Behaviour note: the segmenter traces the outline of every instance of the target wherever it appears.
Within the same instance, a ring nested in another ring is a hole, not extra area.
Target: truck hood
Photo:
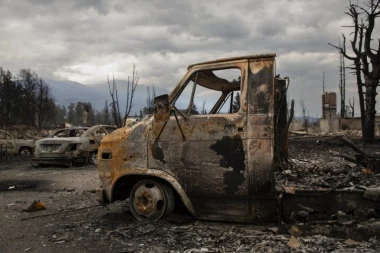
[[[124,140],[129,136],[133,129],[137,128],[142,125],[145,124],[149,124],[149,120],[150,121],[154,120],[152,116],[147,116],[142,119],[142,120],[131,126],[127,126],[119,128],[112,132],[112,133],[105,136],[103,138],[101,141],[101,143],[119,143],[123,140]]]
[[[122,127],[112,132],[111,134],[104,136],[102,140],[101,139],[101,143],[115,142],[119,142],[124,139],[128,136],[132,128],[130,127]]]

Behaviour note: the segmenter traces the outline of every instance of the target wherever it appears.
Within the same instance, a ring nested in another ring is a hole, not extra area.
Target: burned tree
[[[203,100],[203,101],[202,107],[201,114],[207,114],[206,107],[205,109],[206,100]]]
[[[140,117],[144,117],[142,116],[153,114],[154,98],[156,97],[156,93],[154,85],[152,87],[152,92],[149,86],[147,88],[147,93],[146,106],[142,109],[140,111]]]
[[[137,75],[137,72],[135,68],[135,65],[133,65],[132,77],[131,81],[129,76],[128,75],[127,92],[127,99],[124,117],[124,121],[123,122],[125,123],[128,117],[133,106],[133,100],[134,94],[138,84],[139,78]]]
[[[132,79],[128,76],[127,89],[127,98],[124,116],[122,121],[119,104],[118,93],[117,86],[115,81],[114,74],[112,80],[112,86],[108,76],[107,74],[107,78],[109,89],[110,95],[112,100],[111,107],[111,112],[114,122],[117,127],[121,127],[124,126],[125,122],[129,115],[131,110],[134,105],[133,102],[134,94],[138,84],[139,78],[137,75],[137,72],[134,64],[133,66]]]
[[[354,118],[354,112],[355,100],[353,96],[353,101],[351,105],[351,101],[349,98],[349,103],[351,110],[352,118]]]
[[[122,125],[120,111],[119,107],[118,92],[114,76],[113,74],[112,83],[112,88],[109,78],[108,74],[107,76],[107,78],[109,89],[110,95],[112,100],[111,107],[111,112],[114,123],[117,127],[121,127]]]
[[[302,97],[301,97],[299,102],[300,104],[302,116],[303,122],[304,127],[306,132],[308,131],[308,117],[306,113],[307,112],[306,108],[305,103]]]
[[[109,122],[111,122],[108,108],[108,103],[106,99],[105,104],[103,111],[102,110],[103,117],[102,121],[103,123],[108,125],[112,123]]]
[[[347,116],[345,100],[346,88],[345,89],[346,84],[345,71],[345,63],[344,59],[345,59],[342,53],[340,53],[340,65],[339,69],[340,75],[339,89],[340,93],[341,103],[340,114],[341,118],[345,118]]]
[[[21,102],[23,105],[24,112],[32,124],[36,129],[41,130],[43,123],[45,120],[46,113],[49,108],[49,105],[54,104],[50,88],[43,80],[39,78],[37,74],[28,69],[24,69],[20,71],[19,76],[18,84],[22,85],[21,98]]]
[[[22,111],[18,105],[19,99],[22,89],[22,87],[15,82],[11,73],[9,70],[5,70],[0,67],[0,127],[5,128],[9,126],[14,124],[19,123],[20,119],[21,111]]]
[[[234,98],[234,100],[232,106],[232,112],[234,113],[239,111],[240,107],[240,94],[241,93],[237,92]]]
[[[377,40],[377,49],[372,48],[372,37],[375,26],[375,21],[380,15],[380,0],[366,0],[362,6],[350,2],[347,13],[352,19],[354,25],[348,26],[354,30],[352,34],[353,38],[350,42],[353,55],[346,51],[346,36],[342,33],[343,43],[338,46],[330,44],[341,52],[345,58],[350,60],[354,63],[351,68],[356,76],[361,117],[363,141],[366,142],[370,142],[374,140],[375,131],[376,97],[377,93],[376,90],[379,85],[380,73],[380,40]]]

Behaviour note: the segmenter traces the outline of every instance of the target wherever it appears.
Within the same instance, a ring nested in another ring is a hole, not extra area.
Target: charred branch
[[[340,137],[341,142],[342,141],[354,150],[359,153],[365,155],[367,155],[364,151],[350,140],[344,137]]]
[[[351,101],[349,98],[349,103],[351,110],[352,118],[354,118],[355,103],[355,100],[353,96],[353,101],[351,105]]]
[[[340,157],[346,159],[346,160],[351,162],[356,163],[356,158],[349,156],[345,154],[343,154],[339,152],[331,150],[329,150],[329,154],[330,154],[336,157]]]

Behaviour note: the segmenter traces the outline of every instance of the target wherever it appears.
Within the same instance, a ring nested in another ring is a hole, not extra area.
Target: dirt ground
[[[347,231],[341,234],[328,233],[332,225],[310,226],[304,230],[305,224],[296,224],[292,227],[275,224],[251,224],[201,221],[195,220],[186,214],[174,213],[164,220],[153,223],[142,223],[134,220],[129,210],[127,201],[113,203],[105,207],[98,206],[95,197],[95,190],[100,185],[96,166],[90,165],[69,168],[59,167],[49,167],[31,168],[29,159],[13,158],[0,166],[0,252],[154,252],[318,252],[380,252],[379,235],[361,239],[349,232],[358,228],[365,229],[370,226],[376,231],[380,231],[380,219],[375,217],[354,226],[336,225],[339,229]],[[290,141],[291,158],[295,166],[290,170],[277,173],[276,177],[279,185],[292,185],[298,188],[330,188],[335,186],[339,188],[352,187],[359,185],[369,186],[380,185],[379,174],[362,175],[363,171],[355,169],[355,164],[348,162],[341,158],[335,158],[327,152],[331,149],[349,154],[355,154],[347,146],[339,144],[332,138],[304,138]],[[23,212],[34,200],[41,200],[47,209],[36,212]],[[379,152],[380,145],[375,144],[371,146],[360,146],[372,153]]]

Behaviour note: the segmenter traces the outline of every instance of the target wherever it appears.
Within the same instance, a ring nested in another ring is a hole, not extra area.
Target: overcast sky
[[[189,64],[218,58],[252,54],[277,53],[277,73],[291,78],[289,97],[295,99],[296,113],[300,114],[299,101],[302,96],[310,116],[321,116],[322,75],[325,71],[325,89],[338,92],[339,77],[338,73],[339,57],[337,50],[328,45],[329,42],[337,44],[340,33],[345,32],[348,36],[350,30],[341,26],[349,25],[351,20],[345,13],[348,1],[342,0],[238,0],[234,1],[204,0],[180,1],[176,0],[138,1],[106,0],[0,0],[0,66],[16,74],[21,68],[30,68],[46,79],[65,79],[91,85],[106,82],[107,73],[114,72],[117,79],[126,79],[131,73],[133,63],[137,66],[140,83],[171,89],[177,84]],[[358,101],[354,78],[347,76],[347,98],[355,95],[356,105]]]

